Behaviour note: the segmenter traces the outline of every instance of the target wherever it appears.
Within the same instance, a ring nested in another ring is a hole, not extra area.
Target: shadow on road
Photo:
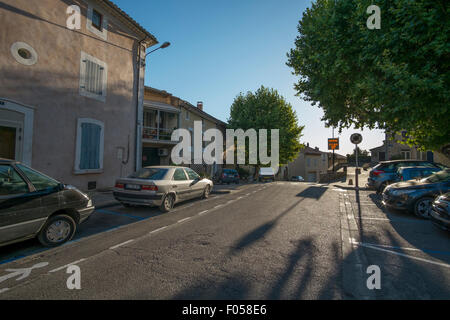
[[[329,188],[323,187],[310,187],[300,192],[302,193],[297,194],[297,197],[308,198],[319,200],[328,189]]]

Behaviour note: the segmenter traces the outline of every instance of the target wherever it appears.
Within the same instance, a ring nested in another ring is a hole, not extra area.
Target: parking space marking
[[[185,218],[180,220],[179,219],[177,223],[181,223],[188,220],[192,219],[192,217],[189,217]]]
[[[117,212],[108,210],[100,209],[96,210],[95,211],[100,213],[116,215],[123,216],[139,220],[145,220],[149,218],[145,218],[131,215],[124,213]]]
[[[108,249],[113,250],[120,247],[130,243],[134,241],[134,239],[130,239],[130,240],[124,242],[117,245],[113,246]]]
[[[354,241],[354,239],[349,239],[352,244],[380,251],[385,252],[404,257],[419,261],[428,263],[441,266],[443,267],[450,268],[449,264],[437,262],[430,260],[413,256],[394,251],[393,251],[378,247],[379,246]]]
[[[149,234],[153,234],[163,230],[169,227],[167,226],[165,226],[154,230],[150,232],[149,233]]]
[[[85,258],[81,259],[76,261],[63,266],[52,270],[48,272],[51,273],[52,273],[65,269],[70,266],[77,264],[86,260]]]
[[[393,249],[397,249],[407,251],[413,251],[427,253],[434,253],[446,255],[450,255],[450,252],[444,251],[435,250],[423,249],[407,247],[392,246],[388,245],[379,244],[369,243],[365,243],[365,244],[378,247]],[[356,244],[360,244],[354,239],[350,239],[350,242]]]

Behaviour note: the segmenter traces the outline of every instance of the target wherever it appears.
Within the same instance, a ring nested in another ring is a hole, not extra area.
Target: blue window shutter
[[[81,126],[82,133],[81,136],[80,169],[84,170],[89,169],[100,169],[100,142],[101,127],[98,125],[90,123],[82,123]]]

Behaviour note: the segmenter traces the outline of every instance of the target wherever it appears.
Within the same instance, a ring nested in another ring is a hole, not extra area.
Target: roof
[[[305,146],[305,148],[301,150],[301,152],[309,155],[322,155],[322,152],[313,148],[309,147],[310,146]]]
[[[155,36],[154,36],[137,22],[110,0],[101,0],[106,6],[110,8],[118,14],[122,16],[124,18],[135,28],[141,32],[146,35],[146,37],[152,40],[153,44],[157,44],[158,42]]]
[[[177,108],[171,105],[165,103],[154,101],[148,100],[144,100],[143,105],[149,107],[153,107],[163,111],[171,112],[176,113],[180,113],[181,111]]]
[[[209,119],[210,120],[219,124],[224,125],[222,126],[227,126],[227,123],[224,122],[214,117],[202,110],[197,107],[194,106],[190,103],[184,100],[180,99],[183,103],[181,106],[186,108],[195,113],[198,113],[199,115]]]

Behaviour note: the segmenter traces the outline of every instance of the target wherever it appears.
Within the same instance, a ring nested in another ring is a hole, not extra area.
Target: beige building
[[[444,164],[445,165],[450,166],[450,159],[443,154],[435,151],[421,151],[416,148],[400,143],[400,142],[406,138],[407,131],[403,131],[400,135],[395,135],[395,139],[392,141],[392,134],[386,133],[386,138],[383,142],[383,145],[379,147],[371,149],[371,156],[372,162],[376,163],[382,161],[387,161],[397,159],[426,160]]]
[[[311,148],[308,143],[305,148],[300,151],[296,159],[290,163],[281,170],[283,175],[284,175],[284,179],[289,179],[293,176],[301,176],[308,182],[318,182],[320,177],[320,173],[326,173],[328,169],[328,153],[319,151],[319,148]]]
[[[112,186],[116,178],[134,171],[139,162],[135,154],[140,154],[141,136],[136,134],[140,128],[142,110],[144,71],[143,56],[147,47],[158,43],[154,37],[109,0],[78,0],[69,2],[61,0],[40,0],[39,3],[27,0],[3,0],[0,6],[1,25],[0,38],[0,141],[0,157],[17,159],[65,183],[72,184],[85,190]]]
[[[142,166],[157,165],[166,165],[171,164],[170,157],[171,151],[176,142],[171,141],[171,136],[173,131],[178,128],[183,128],[191,131],[191,159],[193,159],[193,147],[194,121],[198,121],[202,123],[202,132],[215,127],[220,130],[225,136],[226,124],[220,120],[210,115],[203,110],[203,102],[198,102],[196,106],[165,91],[149,87],[146,87],[144,97],[142,155]],[[221,165],[191,164],[189,166],[198,172],[206,173],[212,176],[220,169]],[[202,145],[205,147],[206,143]]]

